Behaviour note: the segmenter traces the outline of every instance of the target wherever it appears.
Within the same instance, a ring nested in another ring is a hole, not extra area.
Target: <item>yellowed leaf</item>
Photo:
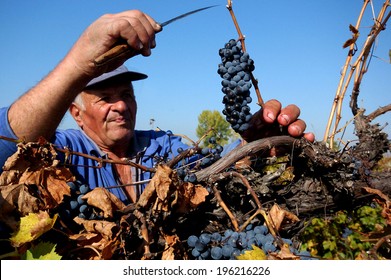
[[[252,245],[252,250],[247,250],[242,254],[236,257],[236,259],[241,260],[266,260],[267,258],[266,254],[265,253],[262,249],[254,245]]]
[[[44,233],[50,230],[53,226],[57,218],[57,213],[52,219],[46,211],[41,211],[38,213],[31,213],[26,216],[21,218],[19,230],[16,232],[14,234],[10,239],[11,242],[14,247],[18,247],[25,243],[31,242],[36,239]]]

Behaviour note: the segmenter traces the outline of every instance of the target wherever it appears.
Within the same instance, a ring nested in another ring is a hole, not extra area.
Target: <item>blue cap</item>
[[[130,82],[139,80],[146,79],[148,76],[142,73],[137,72],[129,71],[126,66],[123,65],[110,72],[105,73],[91,80],[86,86],[87,87],[94,86],[100,83],[105,82],[111,79],[116,78],[121,78],[119,77],[126,79]]]

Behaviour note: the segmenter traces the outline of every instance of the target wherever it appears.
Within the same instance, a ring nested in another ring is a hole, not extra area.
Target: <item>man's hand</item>
[[[257,112],[255,113],[250,121],[250,128],[241,134],[246,141],[252,141],[270,136],[285,135],[289,135],[293,137],[303,137],[312,142],[316,139],[313,133],[305,133],[306,123],[302,120],[298,118],[300,114],[300,109],[295,105],[289,105],[283,109],[279,101],[272,99],[264,104],[262,108]]]
[[[155,33],[161,30],[161,27],[149,16],[137,10],[132,10],[114,14],[107,14],[100,17],[87,28],[83,33],[65,58],[75,64],[76,68],[79,69],[86,75],[93,78],[105,72],[111,71],[124,63],[128,59],[136,54],[141,54],[144,56],[150,56],[152,48],[156,47],[155,37]],[[134,51],[111,62],[102,67],[96,67],[94,60],[109,50],[118,43],[124,43],[126,42]]]

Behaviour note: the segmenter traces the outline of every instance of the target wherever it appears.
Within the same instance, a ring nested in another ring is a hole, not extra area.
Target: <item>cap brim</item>
[[[142,73],[133,71],[129,71],[126,67],[122,66],[110,72],[102,74],[102,75],[91,80],[86,86],[86,88],[94,87],[102,85],[116,81],[123,81],[131,83],[129,82],[145,79],[148,77],[147,75]]]

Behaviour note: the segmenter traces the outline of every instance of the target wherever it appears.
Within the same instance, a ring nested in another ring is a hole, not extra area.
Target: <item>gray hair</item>
[[[82,110],[84,111],[85,110],[85,106],[84,101],[82,97],[82,95],[80,92],[75,98],[73,102],[74,103],[78,105],[81,109]]]

